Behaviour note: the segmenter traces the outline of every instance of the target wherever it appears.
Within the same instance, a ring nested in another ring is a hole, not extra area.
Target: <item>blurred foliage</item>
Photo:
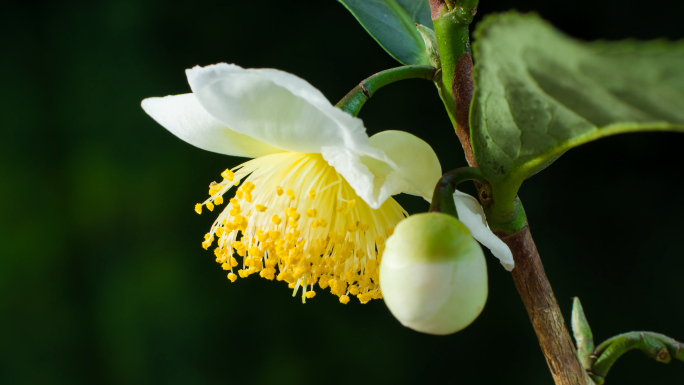
[[[381,301],[343,306],[325,292],[303,306],[283,284],[252,277],[230,284],[210,253],[199,246],[213,218],[195,215],[193,205],[206,195],[206,187],[224,169],[242,160],[201,151],[173,137],[144,113],[139,105],[144,97],[189,92],[183,69],[224,61],[248,67],[275,67],[303,76],[335,102],[367,75],[396,65],[338,2],[259,2],[213,1],[206,2],[102,0],[91,2],[9,2],[0,15],[0,112],[3,138],[0,142],[2,209],[0,217],[0,384],[140,384],[235,383],[239,384],[454,383],[551,383],[551,378],[509,274],[490,257],[490,298],[480,318],[466,330],[446,338],[423,335],[399,326]],[[684,206],[677,197],[684,184],[681,134],[636,134],[602,140],[569,152],[552,168],[530,179],[520,192],[550,280],[569,321],[572,295],[581,297],[597,341],[625,331],[647,329],[684,339],[684,312],[676,296],[684,265],[680,244]],[[682,38],[682,3],[654,0],[646,8],[641,1],[523,1],[483,0],[478,15],[513,8],[536,11],[569,34],[581,38]],[[407,130],[429,141],[440,155],[445,170],[466,164],[433,85],[414,79],[379,92],[360,113],[371,133],[386,129]],[[682,365],[661,366],[636,354],[626,356],[611,370],[611,383],[657,383],[681,377]],[[427,209],[427,203],[409,197],[399,198],[412,213]],[[651,168],[654,157],[667,167]]]

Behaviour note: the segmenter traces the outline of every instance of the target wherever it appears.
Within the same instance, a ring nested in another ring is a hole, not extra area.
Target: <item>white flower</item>
[[[203,149],[228,155],[257,158],[222,173],[223,181],[210,184],[210,198],[195,207],[199,213],[204,205],[210,210],[223,202],[223,194],[244,179],[230,205],[220,215],[205,238],[203,245],[206,249],[217,238],[216,258],[229,273],[232,282],[237,278],[232,269],[238,265],[235,255],[242,257],[242,268],[238,272],[242,278],[256,272],[268,279],[278,278],[287,281],[293,289],[303,286],[303,296],[313,297],[313,284],[318,282],[322,288],[329,287],[345,303],[349,301],[348,294],[357,295],[362,302],[379,297],[377,268],[386,237],[407,213],[390,197],[401,192],[418,195],[430,201],[434,187],[441,174],[441,168],[435,154],[428,144],[413,135],[398,131],[384,131],[369,138],[361,120],[335,107],[314,86],[291,74],[273,69],[245,69],[229,63],[194,68],[186,72],[193,93],[143,100],[142,108],[160,124],[184,141]]]
[[[474,197],[456,190],[453,195],[459,220],[468,227],[473,237],[490,250],[495,257],[498,258],[507,271],[511,271],[515,265],[512,254],[509,247],[491,231],[486,221],[485,214],[480,204]]]

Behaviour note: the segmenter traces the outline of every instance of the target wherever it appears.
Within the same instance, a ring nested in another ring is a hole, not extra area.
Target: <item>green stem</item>
[[[668,363],[674,358],[684,362],[684,344],[664,335],[651,332],[629,332],[610,338],[598,346],[594,353],[596,360],[593,365],[590,374],[595,382],[599,385],[603,384],[606,376],[613,365],[622,355],[631,350],[639,349],[649,357],[654,359],[659,362]]]
[[[402,80],[418,78],[433,80],[438,69],[431,66],[415,65],[410,66],[397,67],[379,72],[365,79],[336,104],[337,107],[349,113],[354,116],[357,116],[366,101],[379,89],[392,83]]]
[[[492,188],[492,200],[493,204],[489,205],[483,205],[489,226],[495,232],[499,232],[508,235],[514,234],[524,228],[527,223],[527,218],[522,204],[516,195],[506,195],[501,191],[503,186],[497,185]]]
[[[448,172],[444,174],[437,184],[434,191],[432,201],[429,212],[440,212],[450,214],[458,218],[453,196],[455,190],[458,185],[466,181],[475,181],[489,187],[489,183],[481,173],[479,169],[474,167],[462,167]]]
[[[441,64],[444,71],[441,82],[438,86],[441,96],[452,120],[454,117],[452,116],[456,110],[456,103],[452,94],[452,86],[454,83],[455,70],[457,67],[457,63],[463,54],[472,54],[469,36],[469,26],[477,9],[478,0],[454,0],[446,3],[446,6],[442,8],[439,17],[433,19],[433,22],[440,55]]]

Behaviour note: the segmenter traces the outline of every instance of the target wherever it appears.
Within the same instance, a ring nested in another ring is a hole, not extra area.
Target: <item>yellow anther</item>
[[[347,228],[348,233],[349,232],[353,232],[357,231],[358,228],[357,227],[356,223],[354,223],[350,224]]]
[[[233,257],[230,257],[230,263],[231,267],[236,267],[238,264],[237,260]]]
[[[212,196],[216,194],[220,191],[222,190],[223,186],[219,184],[216,184],[216,182],[213,182],[210,184],[209,195]]]
[[[328,224],[326,219],[322,218],[319,219],[315,221],[317,223],[317,227],[326,227]]]
[[[359,224],[359,226],[358,227],[360,231],[368,231],[370,227],[368,224]]]
[[[285,211],[286,216],[287,216],[291,217],[297,213],[296,208],[294,207],[288,207]]]
[[[293,228],[297,228],[298,224],[298,222],[296,220],[292,219],[289,222],[289,226]]]
[[[336,211],[340,213],[346,209],[346,206],[344,205],[342,205],[338,207],[337,206]]]
[[[267,209],[267,207],[259,204],[256,204],[255,207],[256,211],[261,212],[265,212]]]
[[[244,195],[245,202],[246,201],[251,203],[253,198],[252,199],[252,194],[250,192],[246,192]]]
[[[214,207],[214,204],[210,203],[212,202],[207,202],[209,203],[206,203],[206,207],[211,211],[213,211]]]
[[[276,188],[276,192],[278,196],[282,196],[282,195],[284,192],[282,187],[278,186]]]
[[[262,230],[257,230],[257,237],[256,237],[259,242],[265,242],[268,238],[268,233],[266,233]]]
[[[394,231],[394,228],[392,227],[390,227],[386,229],[386,232],[388,237],[392,235]]]
[[[239,270],[238,271],[238,275],[242,278],[244,278],[248,276],[248,273],[245,272],[245,270],[241,269]]]
[[[359,294],[359,290],[358,286],[354,285],[353,285],[349,287],[349,290],[350,294],[354,295],[358,295]]]
[[[272,219],[271,219],[274,224],[279,225],[283,221],[277,216],[279,215],[273,215]]]
[[[347,295],[343,295],[339,297],[339,302],[343,304],[347,304],[350,300],[350,299]]]
[[[376,244],[379,245],[383,245],[385,243],[385,239],[381,236],[376,236],[375,241]]]
[[[311,189],[308,194],[308,198],[312,200],[316,197],[316,193],[315,190]]]
[[[273,280],[275,277],[275,269],[273,268],[268,268],[261,270],[260,275],[263,278],[265,278],[269,280]]]
[[[305,295],[307,299],[308,298],[310,299],[316,296],[314,295],[317,294],[313,291],[307,291]]]
[[[253,246],[249,248],[249,255],[256,258],[260,258],[263,257],[263,253],[258,247],[254,246]]]
[[[232,206],[238,206],[239,208],[239,203],[238,199],[234,198],[231,198],[229,201]]]
[[[195,209],[194,209],[196,213],[201,214],[202,210],[202,204],[199,204],[199,203],[195,205]]]
[[[376,259],[368,259],[366,263],[366,273],[373,273],[376,269],[378,265],[378,263]]]
[[[347,201],[347,206],[348,208],[352,208],[355,207],[356,203],[356,200],[354,199]]]
[[[234,173],[229,169],[227,169],[221,173],[221,176],[226,179],[230,181],[233,181],[234,177]]]
[[[317,209],[313,208],[314,209],[308,209],[306,213],[307,216],[313,218],[317,216]]]
[[[248,181],[246,181],[243,186],[242,189],[246,192],[251,192],[254,190],[255,186],[254,184]]]
[[[206,233],[204,236],[204,239],[207,240],[210,238],[211,238],[212,235],[210,233]]]
[[[210,245],[213,241],[213,237],[209,237],[211,238],[205,240],[202,244],[202,246],[206,251]]]
[[[228,274],[227,277],[231,282],[235,282],[237,280],[237,276],[233,273],[232,272]]]
[[[223,202],[223,197],[221,196],[219,196],[215,198],[213,202],[216,205],[221,205]]]
[[[238,199],[242,199],[244,195],[244,192],[242,190],[238,190],[237,192],[236,190],[236,195],[235,195]]]

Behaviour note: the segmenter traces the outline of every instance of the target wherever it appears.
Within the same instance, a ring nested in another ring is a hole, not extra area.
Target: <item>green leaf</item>
[[[476,86],[470,112],[471,138],[476,159],[482,172],[495,187],[500,186],[505,199],[512,200],[523,180],[544,168],[569,149],[606,136],[634,131],[684,131],[684,42],[674,43],[662,40],[646,42],[634,41],[585,43],[569,38],[535,15],[511,12],[487,17],[478,27],[475,33],[476,42],[473,46],[476,63],[474,80]]]
[[[365,29],[391,56],[404,65],[426,65],[430,64],[422,37],[416,28],[416,23],[433,28],[428,0],[337,0],[348,9]]]

